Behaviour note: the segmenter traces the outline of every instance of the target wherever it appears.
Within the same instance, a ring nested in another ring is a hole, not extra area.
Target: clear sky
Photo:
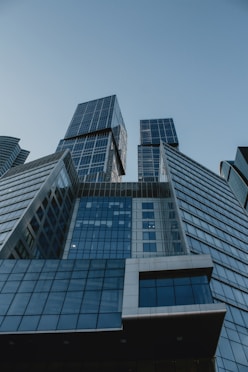
[[[33,160],[54,152],[60,139],[64,137],[67,128],[78,103],[114,94],[117,95],[128,132],[127,176],[122,181],[137,181],[137,146],[139,142],[139,120],[144,119],[173,117],[175,123],[181,151],[218,174],[220,160],[234,160],[237,146],[248,146],[248,0],[0,0],[0,135],[19,137],[21,147],[31,151],[28,160]]]

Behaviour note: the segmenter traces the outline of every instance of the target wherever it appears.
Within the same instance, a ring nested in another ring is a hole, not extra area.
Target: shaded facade
[[[45,157],[29,163],[11,168],[0,180],[0,258],[24,259],[25,258],[57,258],[62,257],[63,251],[63,246],[65,241],[67,224],[73,208],[78,179],[68,149],[66,152],[58,153]]]
[[[125,174],[126,160],[126,153],[127,135],[125,126],[117,99],[115,95],[83,103],[78,105],[68,129],[63,140],[60,141],[57,150],[58,151],[69,149],[80,180],[88,182],[117,182],[121,181],[121,176]]]
[[[20,139],[14,137],[6,136],[0,136],[0,177],[9,169],[18,165],[23,164],[26,160],[29,154],[29,151],[20,148],[19,143]]]

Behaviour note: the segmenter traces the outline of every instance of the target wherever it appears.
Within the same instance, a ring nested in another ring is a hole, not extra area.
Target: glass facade
[[[79,177],[81,181],[92,182],[120,182],[122,174],[125,174],[126,158],[127,135],[125,126],[116,96],[115,95],[80,104],[78,105],[65,136],[58,144],[57,151],[68,149],[71,151],[73,161]]]
[[[178,305],[201,304],[213,302],[210,289],[208,284],[208,280],[206,276],[184,276],[176,278],[177,277],[156,277],[154,274],[152,278],[140,278],[139,283],[139,307],[175,306]]]
[[[156,182],[159,180],[159,176],[160,142],[162,141],[169,144],[174,147],[178,148],[178,140],[174,124],[173,119],[169,118],[170,119],[163,119],[141,120],[140,123],[140,144],[138,147],[138,180],[142,182],[144,181],[151,182]]]
[[[20,139],[14,137],[4,136],[0,136],[0,177],[9,169],[18,165],[23,164],[27,158],[29,154],[29,151],[20,148],[19,143]]]
[[[104,197],[86,197],[79,200],[72,234],[69,244],[69,251],[68,258],[124,258],[131,257],[131,235],[132,213],[132,202],[131,198]]]
[[[125,173],[126,150],[126,130],[116,96],[110,96],[78,105],[64,138],[60,142],[55,154],[9,169],[0,179],[0,343],[2,353],[0,367],[5,370],[12,365],[23,370],[74,371],[170,372],[223,372],[246,371],[248,366],[248,287],[247,264],[248,217],[244,208],[246,199],[238,187],[236,192],[242,196],[242,204],[226,181],[179,152],[177,135],[172,119],[141,120],[138,153],[139,182],[121,183],[121,176]],[[236,176],[246,177],[247,154],[245,149],[240,149],[235,166]],[[230,176],[233,162],[222,162],[223,174]]]
[[[73,168],[69,152],[64,153],[60,153],[43,158],[42,159],[13,168],[6,173],[0,181],[0,258],[59,258],[63,253],[63,246],[65,241],[68,224],[73,208],[76,189],[77,176]]]
[[[164,154],[167,167],[167,176],[174,190],[188,244],[192,254],[210,254],[214,263],[214,269],[211,284],[212,293],[215,301],[225,302],[227,308],[227,313],[216,356],[218,371],[246,371],[248,364],[247,350],[248,328],[248,320],[247,261],[248,219],[247,215],[224,180],[185,156],[168,146],[164,145]]]
[[[220,165],[220,173],[222,177],[226,179],[230,187],[241,204],[248,211],[248,147],[238,147],[237,149],[236,156],[234,161],[222,161]]]
[[[18,332],[22,333],[29,332],[62,331],[90,329],[120,328],[125,261],[121,260],[41,260],[0,260],[0,332]]]

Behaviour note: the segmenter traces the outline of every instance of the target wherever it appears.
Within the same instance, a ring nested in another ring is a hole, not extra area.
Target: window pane
[[[139,306],[142,307],[152,307],[156,306],[156,292],[154,287],[150,288],[140,288],[139,297]]]
[[[175,305],[175,298],[174,289],[172,286],[168,286],[166,287],[158,287],[157,290],[157,306],[171,306]]]

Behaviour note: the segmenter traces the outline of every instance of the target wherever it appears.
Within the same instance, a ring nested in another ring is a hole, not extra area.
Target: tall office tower
[[[68,148],[71,152],[75,166],[81,181],[92,182],[120,182],[122,177],[125,173],[126,159],[126,149],[127,135],[125,126],[116,96],[115,95],[103,98],[84,103],[78,105],[65,136],[60,142],[56,151],[60,151]]]
[[[57,153],[23,165],[16,166],[5,173],[0,180],[0,258],[10,258],[14,259],[25,258],[60,258],[63,253],[63,243],[65,242],[67,222],[72,212],[77,184],[77,175],[75,170],[68,150],[64,153]]]
[[[178,148],[178,140],[174,124],[173,119],[169,118],[170,119],[163,119],[141,120],[140,123],[140,144],[138,147],[138,180],[141,182],[145,181],[150,182],[157,182],[159,178],[159,170],[160,148],[160,141],[167,143],[176,148]]]
[[[27,158],[29,154],[29,151],[21,149],[19,145],[19,143],[20,139],[14,137],[6,136],[0,136],[0,177],[9,169],[17,165],[24,164],[24,163]]]
[[[179,220],[174,198],[168,183],[143,183],[84,183],[80,185],[66,245],[64,259],[0,260],[1,283],[0,304],[0,345],[2,352],[0,365],[4,371],[10,366],[28,371],[38,370],[59,371],[109,371],[158,372],[167,371],[180,372],[215,371],[214,356],[225,313],[225,305],[214,302],[210,287],[213,265],[210,255],[190,255]]]
[[[217,371],[246,371],[248,367],[248,289],[247,263],[248,221],[247,214],[224,179],[218,176],[168,145],[164,144],[161,150],[164,170],[161,179],[170,183],[172,193],[175,197],[176,208],[179,214],[180,222],[190,254],[208,254],[212,257],[214,264],[212,279],[210,284],[215,302],[221,301],[227,305],[227,312],[216,355]]]
[[[247,321],[247,259],[248,217],[224,179],[211,172],[166,143],[165,137],[158,148],[160,152],[159,181],[126,183],[110,182],[77,182],[77,176],[69,151],[55,154],[9,171],[1,181],[5,193],[16,191],[16,200],[12,203],[24,208],[8,234],[3,239],[4,255],[13,259],[0,259],[0,326],[1,370],[49,371],[134,372],[224,372],[246,371],[248,366],[247,353],[248,326]],[[28,253],[49,251],[49,255],[32,255],[33,259],[16,259],[23,256],[16,251],[19,236]],[[18,210],[9,202],[1,216],[9,216],[10,222]],[[64,232],[59,251],[54,250],[52,244],[57,235],[57,229]],[[26,205],[22,203],[29,192],[33,193]],[[37,248],[33,251],[32,238]],[[36,174],[44,176],[44,181]],[[20,195],[21,188],[25,191]]]
[[[248,211],[248,147],[238,147],[237,149],[236,156],[234,161],[222,161],[220,164],[220,174],[226,179],[242,206]]]

